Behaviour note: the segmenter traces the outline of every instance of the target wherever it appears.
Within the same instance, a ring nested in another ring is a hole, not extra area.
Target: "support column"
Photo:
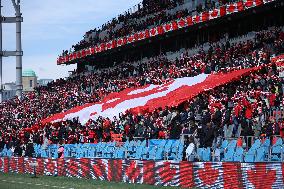
[[[21,35],[21,18],[20,7],[19,3],[15,5],[16,15],[16,53],[17,51],[16,60],[16,95],[20,98],[22,98],[22,88],[23,90],[22,81],[22,52]]]
[[[1,1],[3,0],[0,0],[0,101],[1,103],[3,99],[3,95],[2,72],[2,61],[3,57],[16,56],[16,94],[20,99],[22,96],[22,56],[23,56],[21,40],[21,23],[23,20],[21,16],[20,9],[20,0],[11,0],[12,3],[15,10],[15,17],[6,17],[2,16],[1,7],[2,3]],[[10,24],[12,23],[16,23],[16,51],[3,51],[2,46],[2,24],[4,23]]]
[[[2,102],[3,98],[2,99],[3,91],[2,75],[2,60],[3,56],[2,51],[2,3],[1,1],[3,0],[0,0],[0,102]]]

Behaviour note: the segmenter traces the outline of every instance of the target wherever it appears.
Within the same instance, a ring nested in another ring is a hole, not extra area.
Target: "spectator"
[[[58,158],[64,158],[64,147],[65,146],[61,145],[60,146],[58,149]]]
[[[26,147],[25,156],[26,157],[33,157],[34,153],[35,153],[33,143],[32,141],[29,141]]]
[[[195,157],[194,159],[195,151],[195,146],[193,137],[189,137],[188,142],[185,142],[185,148],[186,146],[185,154],[186,160],[190,161],[194,161]]]

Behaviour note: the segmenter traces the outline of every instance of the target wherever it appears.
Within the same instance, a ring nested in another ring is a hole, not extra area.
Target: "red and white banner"
[[[284,54],[280,54],[282,55],[279,55],[275,57],[271,58],[271,62],[273,62],[277,64],[280,63],[284,62]]]
[[[209,12],[209,20],[210,20],[221,17],[226,15],[226,8],[227,10],[226,6],[221,6],[223,7],[216,8],[210,11]]]
[[[271,0],[266,1],[268,0],[244,0],[244,5],[246,8],[250,8],[262,5],[262,4],[271,2]]]
[[[151,29],[147,29],[143,31],[137,32],[134,34],[110,41],[106,43],[98,44],[90,54],[89,52],[89,48],[64,56],[59,57],[57,60],[57,64],[64,64],[73,60],[82,58],[86,56],[104,51],[118,47],[155,36],[164,34],[164,33],[173,31],[181,28],[188,27],[192,25],[204,22],[221,17],[234,13],[238,13],[248,9],[272,2],[277,0],[240,0],[240,1],[222,6],[211,11],[206,11],[196,15],[187,17],[172,21],[168,23],[155,27]]]
[[[242,1],[238,1],[240,2],[229,4],[228,3],[227,8],[226,13],[229,14],[240,12],[244,10],[244,5]]]
[[[253,189],[284,188],[284,163],[254,163],[222,162],[194,162],[156,161],[121,160],[93,159],[84,158],[80,159],[64,159],[20,158],[13,157],[11,158],[4,157],[0,159],[0,172],[7,173],[24,173],[31,174],[33,169],[30,165],[31,162],[37,162],[38,164],[36,171],[38,175],[53,175],[91,179],[130,183],[134,183],[155,185],[168,186],[178,186],[186,188],[196,187],[199,188],[213,188],[236,189],[240,189],[244,188]]]
[[[124,113],[128,110],[134,113],[140,113],[151,112],[160,107],[165,108],[165,106],[173,107],[177,106],[186,101],[205,91],[211,90],[221,85],[240,79],[240,77],[250,73],[252,71],[260,68],[249,68],[247,69],[237,70],[229,73],[207,74],[203,74],[193,77],[187,77],[174,79],[162,85],[147,85],[143,87],[126,89],[118,93],[112,93],[105,97],[104,100],[98,103],[91,103],[71,109],[63,113],[56,114],[42,121],[43,123],[52,122],[56,122],[64,120],[71,120],[74,118],[79,117],[79,119],[82,123],[86,123],[90,119],[95,119],[100,116],[112,119],[114,116],[118,117],[120,113]]]

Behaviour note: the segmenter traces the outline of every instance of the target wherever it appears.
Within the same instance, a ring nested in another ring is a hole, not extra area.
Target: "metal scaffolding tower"
[[[2,0],[0,0],[0,102],[2,102],[2,94],[3,90],[2,77],[2,59],[3,57],[16,56],[16,94],[20,99],[22,96],[22,88],[23,90],[22,81],[22,58],[23,54],[21,40],[21,22],[23,22],[22,13],[21,15],[20,8],[20,0],[11,0],[12,3],[15,10],[15,17],[6,17],[2,16]],[[16,51],[3,51],[2,46],[2,23],[16,23]]]

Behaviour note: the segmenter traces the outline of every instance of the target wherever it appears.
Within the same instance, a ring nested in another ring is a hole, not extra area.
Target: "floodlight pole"
[[[2,61],[3,57],[16,56],[16,94],[21,100],[22,96],[22,88],[23,90],[22,81],[22,58],[23,54],[21,40],[21,22],[23,22],[22,13],[21,15],[20,8],[20,0],[11,0],[12,3],[15,10],[15,17],[6,17],[2,16],[1,7],[2,3],[1,2],[3,0],[0,0],[0,101],[1,103],[3,99],[3,94],[2,73]],[[16,23],[16,51],[3,51],[2,46],[2,24],[4,23]]]
[[[2,55],[3,57],[2,48],[2,5],[1,0],[0,1],[0,102],[2,102],[3,85],[2,82]]]
[[[15,12],[16,20],[16,95],[20,98],[22,98],[22,92],[23,88],[22,81],[22,57],[23,53],[22,53],[21,34],[21,25],[22,19],[20,9],[20,0],[17,0],[17,4],[15,1],[16,0],[10,0],[12,1],[16,14]]]

